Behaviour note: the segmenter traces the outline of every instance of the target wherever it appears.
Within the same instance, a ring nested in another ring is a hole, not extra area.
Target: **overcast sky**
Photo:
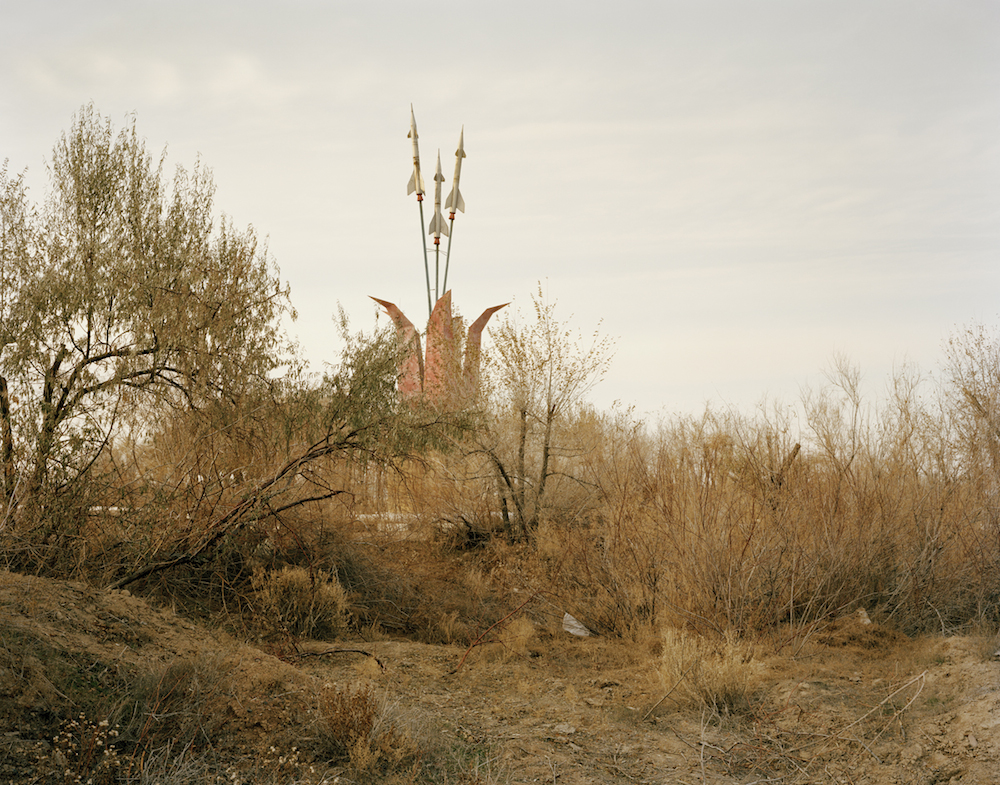
[[[398,303],[416,324],[425,323],[427,310],[417,204],[405,191],[412,169],[408,114],[414,105],[427,184],[439,147],[449,191],[459,130],[466,127],[461,189],[468,209],[456,219],[449,281],[457,308],[468,318],[509,299],[526,308],[539,280],[561,314],[586,334],[597,328],[618,340],[617,356],[592,398],[601,408],[618,399],[642,412],[699,413],[707,402],[749,411],[765,396],[794,401],[803,385],[817,385],[837,352],[857,364],[876,393],[894,367],[908,360],[933,373],[946,337],[973,321],[997,325],[1000,298],[1000,2],[910,0],[609,2],[248,2],[35,2],[0,0],[0,155],[15,173],[27,168],[34,197],[42,199],[51,147],[83,104],[90,102],[119,129],[131,112],[153,152],[168,147],[168,164],[191,167],[198,156],[215,172],[217,208],[267,237],[300,316],[292,329],[317,367],[337,357],[334,315],[340,302],[358,329],[376,325],[372,295]]]

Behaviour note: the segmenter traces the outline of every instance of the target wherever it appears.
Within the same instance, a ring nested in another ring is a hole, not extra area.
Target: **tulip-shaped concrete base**
[[[404,348],[404,355],[400,362],[398,387],[404,400],[422,394],[434,404],[459,404],[470,399],[478,391],[482,334],[491,316],[507,303],[486,309],[470,327],[466,336],[464,361],[454,332],[450,290],[436,302],[428,323],[426,358],[422,353],[419,333],[395,304],[373,297],[386,311],[395,324],[400,343]]]

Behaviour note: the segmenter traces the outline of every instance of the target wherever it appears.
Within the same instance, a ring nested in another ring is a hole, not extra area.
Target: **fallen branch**
[[[308,652],[298,652],[285,656],[284,659],[288,660],[303,659],[307,657],[319,657],[332,654],[345,653],[361,654],[372,658],[384,672],[386,669],[384,663],[372,653],[364,650],[356,649],[337,648],[323,651]]]

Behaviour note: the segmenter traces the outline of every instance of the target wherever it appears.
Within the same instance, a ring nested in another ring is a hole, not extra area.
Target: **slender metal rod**
[[[440,247],[439,242],[435,242],[435,301],[441,297],[439,285],[440,278],[439,273],[439,263]]]
[[[422,196],[418,196],[418,203],[420,211],[421,233],[421,242],[423,249],[425,268],[425,274],[427,289],[428,309],[429,319],[432,313],[431,288],[429,274],[429,262],[427,252],[425,225]]]
[[[454,228],[454,219],[453,216],[450,220],[449,236],[446,254],[446,260],[444,278],[444,291],[447,291],[447,284],[450,261],[450,254]]]

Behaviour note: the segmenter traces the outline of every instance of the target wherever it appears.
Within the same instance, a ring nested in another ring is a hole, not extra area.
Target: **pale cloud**
[[[132,53],[85,47],[70,50],[48,51],[41,55],[20,59],[15,66],[20,80],[26,89],[41,98],[75,101],[82,95],[107,95],[122,91],[133,92],[154,103],[163,103],[174,99],[186,90],[183,71],[172,62],[155,57],[141,57]]]
[[[256,57],[244,52],[233,52],[209,59],[203,66],[206,93],[212,98],[220,98],[257,108],[266,107],[273,111],[282,111],[282,104],[288,99],[302,93],[303,88],[292,83],[282,81],[269,74],[263,63]]]

